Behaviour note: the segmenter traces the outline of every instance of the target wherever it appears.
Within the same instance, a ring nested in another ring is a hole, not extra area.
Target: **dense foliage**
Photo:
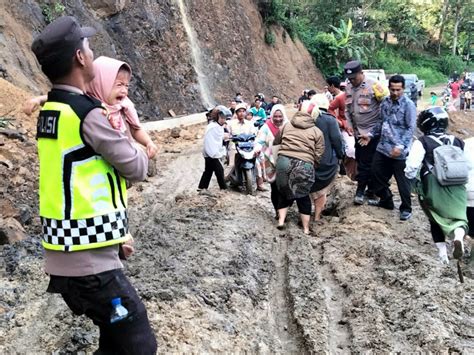
[[[415,73],[429,84],[441,82],[454,71],[473,70],[472,65],[467,64],[468,53],[471,52],[471,64],[474,60],[474,34],[469,39],[469,32],[474,31],[474,2],[462,0],[343,0],[337,2],[333,0],[258,0],[259,8],[267,28],[265,36],[274,40],[270,35],[272,25],[279,25],[285,28],[291,37],[301,39],[313,57],[317,65],[325,75],[340,74],[344,63],[351,59],[359,59],[369,68],[384,68],[387,73]]]

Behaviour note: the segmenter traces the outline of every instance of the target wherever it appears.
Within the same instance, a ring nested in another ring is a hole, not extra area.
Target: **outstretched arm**
[[[47,95],[40,95],[42,96],[38,96],[31,98],[24,103],[23,108],[23,112],[29,116],[35,111],[45,104],[44,103],[47,101]]]

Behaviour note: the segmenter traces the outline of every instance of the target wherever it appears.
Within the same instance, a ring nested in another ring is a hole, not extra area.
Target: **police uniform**
[[[38,150],[40,165],[39,187],[40,191],[40,212],[43,234],[42,243],[45,249],[70,252],[104,247],[125,242],[130,238],[128,231],[128,219],[126,209],[127,193],[125,180],[112,165],[99,155],[83,140],[81,132],[81,123],[89,112],[95,108],[103,109],[99,101],[90,97],[62,90],[53,89],[48,95],[48,100],[40,112],[37,128]]]
[[[346,87],[346,120],[353,129],[356,140],[355,147],[355,152],[357,164],[357,174],[356,179],[358,182],[356,196],[363,196],[366,188],[368,189],[368,194],[372,196],[371,167],[376,148],[379,141],[382,123],[380,112],[380,104],[382,100],[388,93],[387,88],[383,88],[381,84],[373,80],[364,77],[362,83],[356,88],[349,82]],[[349,61],[344,68],[345,75],[349,78],[354,77],[363,70],[359,61]],[[358,138],[363,135],[367,135],[371,137],[369,144],[367,146],[363,146],[358,143]]]
[[[99,101],[84,94],[79,88],[68,85],[58,85],[53,83],[53,87],[39,115],[37,129],[39,164],[39,187],[40,213],[42,228],[42,243],[45,249],[46,271],[51,275],[47,292],[60,293],[68,306],[75,314],[88,316],[100,328],[99,353],[155,354],[157,347],[155,337],[149,323],[146,310],[137,293],[121,270],[122,265],[119,259],[119,245],[131,238],[128,232],[127,197],[125,178],[140,179],[146,175],[146,155],[135,148],[123,134],[114,130],[107,121],[107,113]],[[32,44],[32,49],[46,74],[51,72],[52,66],[63,60],[72,60],[74,54],[83,38],[92,36],[96,30],[81,27],[73,17],[60,17],[45,28]],[[112,299],[120,297],[129,314],[117,323],[111,324]],[[99,139],[104,130],[110,133],[108,139]],[[135,175],[129,174],[129,170],[136,170]]]

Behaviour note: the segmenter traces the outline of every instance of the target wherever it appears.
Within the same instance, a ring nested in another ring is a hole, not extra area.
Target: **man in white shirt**
[[[230,136],[231,137],[235,135],[256,133],[256,129],[252,122],[245,119],[246,114],[247,110],[247,103],[240,103],[236,105],[234,118],[228,123],[228,128]],[[235,144],[231,141],[229,145],[228,156],[228,164],[226,178],[233,172],[235,164],[235,157],[236,151]]]

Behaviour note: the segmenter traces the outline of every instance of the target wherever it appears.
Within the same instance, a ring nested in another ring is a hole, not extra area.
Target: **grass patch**
[[[452,66],[442,65],[446,63],[445,56],[440,59],[432,55],[422,53],[410,52],[403,48],[396,46],[387,46],[387,47],[376,50],[373,56],[367,65],[372,68],[383,68],[387,74],[416,74],[420,80],[425,80],[426,86],[436,85],[447,81],[447,77],[455,70],[462,71],[462,69],[457,69],[459,62]]]

